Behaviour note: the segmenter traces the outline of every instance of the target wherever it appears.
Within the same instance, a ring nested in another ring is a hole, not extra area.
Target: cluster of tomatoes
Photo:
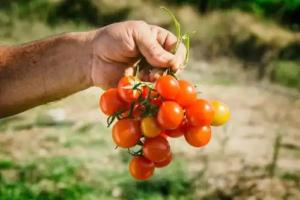
[[[124,76],[119,82],[117,88],[112,88],[103,93],[100,98],[99,105],[102,112],[108,116],[108,125],[112,124],[115,119],[117,122],[113,124],[112,133],[112,137],[117,147],[128,149],[128,152],[133,156],[129,164],[129,171],[134,178],[140,180],[145,180],[149,178],[153,175],[155,168],[159,168],[167,166],[172,161],[172,155],[168,139],[184,136],[187,143],[195,147],[201,147],[205,145],[210,141],[211,135],[211,126],[218,126],[223,124],[228,121],[230,114],[229,108],[221,102],[216,100],[210,101],[197,97],[197,92],[195,86],[184,80],[177,80],[173,75],[163,75],[154,83],[145,82],[139,81],[135,76]]]

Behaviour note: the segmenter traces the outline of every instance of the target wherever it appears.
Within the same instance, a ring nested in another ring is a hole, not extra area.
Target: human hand
[[[175,55],[170,53],[176,44],[177,40],[176,36],[170,32],[160,27],[148,24],[142,21],[127,21],[109,25],[95,31],[90,32],[91,42],[92,40],[93,56],[92,63],[90,72],[93,85],[101,87],[105,89],[116,86],[117,82],[125,73],[130,74],[133,72],[132,68],[142,55],[150,65],[159,68],[171,67],[175,71],[182,69],[185,56],[186,50],[183,44],[180,44],[178,49]],[[145,75],[141,79],[149,80],[150,73],[140,73]]]

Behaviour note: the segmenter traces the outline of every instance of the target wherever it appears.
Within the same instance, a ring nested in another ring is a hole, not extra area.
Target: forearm
[[[38,105],[59,99],[91,86],[90,73],[92,62],[92,58],[93,51],[87,33],[74,33],[70,34],[66,34],[20,46],[6,48],[0,47],[0,117],[3,117],[15,114]]]

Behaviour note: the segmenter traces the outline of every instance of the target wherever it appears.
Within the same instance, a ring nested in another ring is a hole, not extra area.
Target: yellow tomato
[[[213,106],[214,114],[213,121],[211,125],[215,126],[219,126],[224,124],[229,120],[230,116],[230,112],[229,107],[225,104],[217,100],[212,100],[211,102],[212,108]]]
[[[158,136],[161,132],[161,129],[159,125],[156,120],[156,118],[150,117],[146,117],[142,119],[141,124],[141,128],[142,132],[144,135],[145,136],[151,138]]]

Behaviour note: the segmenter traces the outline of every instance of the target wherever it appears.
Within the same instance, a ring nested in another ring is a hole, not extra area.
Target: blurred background
[[[115,150],[110,133],[105,124],[105,116],[98,111],[98,98],[102,91],[97,88],[92,88],[69,97],[61,101],[48,104],[9,118],[0,120],[0,200],[75,200],[79,199],[88,200],[100,199],[115,200],[123,199],[128,200],[171,200],[218,199],[222,200],[241,199],[300,199],[300,53],[300,0],[294,0],[113,0],[0,0],[0,43],[10,45],[23,43],[63,32],[88,30],[118,21],[133,19],[143,20],[172,30],[171,19],[158,8],[165,5],[176,14],[185,31],[196,31],[191,40],[192,52],[190,64],[181,76],[199,85],[204,98],[216,98],[227,103],[232,108],[232,120],[223,128],[214,128],[212,140],[206,147],[199,149],[188,146],[183,138],[171,140],[171,146],[174,153],[174,161],[169,167],[156,171],[156,175],[148,182],[135,182],[128,173],[128,156],[126,151]]]

